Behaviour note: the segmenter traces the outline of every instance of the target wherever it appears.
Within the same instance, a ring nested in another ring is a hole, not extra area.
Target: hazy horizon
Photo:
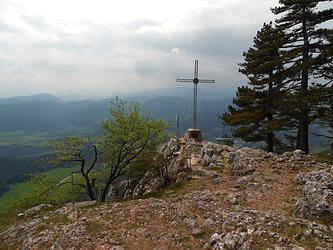
[[[26,95],[20,95],[20,94],[8,96],[0,96],[0,100],[7,99],[15,98],[36,96],[41,95],[51,95],[56,97],[62,100],[85,100],[83,99],[92,100],[100,100],[117,97],[123,98],[140,97],[148,97],[152,98],[157,97],[180,97],[189,99],[193,99],[193,87],[187,84],[185,85],[179,85],[172,88],[168,88],[152,89],[136,91],[130,92],[131,91],[120,93],[111,93],[103,95],[89,95],[79,94],[75,93],[71,94],[58,95],[53,93],[43,92],[39,92],[33,93]],[[207,86],[200,86],[198,96],[199,94],[199,99],[229,99],[233,97],[236,89],[230,88],[232,89],[218,88],[214,85]]]

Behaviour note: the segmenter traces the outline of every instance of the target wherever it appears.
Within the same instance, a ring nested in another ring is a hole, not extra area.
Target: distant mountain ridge
[[[66,102],[86,101],[87,100],[99,101],[108,99],[112,99],[117,96],[123,99],[139,101],[141,102],[158,97],[177,97],[189,99],[192,99],[193,95],[193,86],[190,84],[179,84],[175,87],[160,89],[146,90],[123,93],[106,94],[104,97],[89,95],[73,94],[69,94],[61,96],[57,96],[53,94],[47,93],[40,93],[31,95],[21,96],[17,96],[2,98],[0,96],[0,104],[12,104],[23,103],[33,101],[43,101]],[[200,85],[198,95],[202,99],[229,99],[233,97],[236,90],[235,88],[228,88],[217,85],[206,84],[204,85]]]
[[[85,127],[90,127],[94,129],[98,129],[99,121],[105,118],[108,114],[111,104],[111,98],[98,101],[88,100],[67,102],[63,102],[53,95],[42,94],[32,96],[12,98],[0,99],[0,131],[22,131],[34,133],[38,132],[63,130],[68,127],[80,128]],[[139,96],[126,98],[124,100],[139,102],[142,108],[146,111],[151,113],[154,117],[161,118],[167,121],[174,120],[176,115],[181,116],[182,127],[187,128],[191,126],[192,108],[192,100],[181,97],[169,96],[165,96],[150,98],[144,98]],[[199,125],[206,128],[212,128],[220,125],[218,119],[218,115],[223,113],[231,103],[232,99],[224,99],[216,100],[212,99],[202,100],[199,99],[198,108]]]
[[[140,97],[144,98],[165,97],[170,96],[186,98],[188,99],[193,97],[193,84],[178,84],[177,87],[174,87],[162,89],[149,90],[141,91],[119,94],[118,96],[122,98]],[[231,88],[221,87],[220,85],[210,84],[203,84],[198,87],[198,96],[204,99],[227,99],[232,98],[235,94],[237,88]]]
[[[1,98],[0,100],[0,104],[20,104],[29,102],[34,101],[46,101],[55,102],[59,103],[62,102],[59,98],[54,95],[45,93],[41,94],[38,94],[25,96],[21,96],[5,98]]]

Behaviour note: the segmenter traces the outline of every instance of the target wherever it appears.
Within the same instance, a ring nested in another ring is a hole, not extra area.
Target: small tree
[[[97,145],[93,143],[90,139],[79,137],[72,136],[70,137],[66,137],[61,141],[57,141],[51,142],[51,146],[56,149],[56,156],[50,162],[56,165],[64,163],[72,163],[79,164],[80,168],[79,172],[82,176],[84,180],[83,183],[75,184],[79,186],[84,189],[86,193],[91,200],[96,200],[97,191],[96,186],[96,179],[92,177],[93,175],[92,171],[96,168],[99,158],[100,152],[98,152]]]
[[[80,164],[80,172],[84,180],[83,184],[77,184],[85,189],[88,196],[91,200],[105,201],[111,186],[120,176],[137,180],[153,167],[153,160],[157,152],[158,147],[166,138],[166,129],[169,127],[161,120],[156,120],[149,115],[141,112],[138,104],[129,104],[117,99],[110,111],[110,117],[102,122],[101,125],[103,132],[95,144],[89,139],[74,137],[68,137],[61,141],[52,143],[56,150],[56,156],[53,162],[71,162]]]

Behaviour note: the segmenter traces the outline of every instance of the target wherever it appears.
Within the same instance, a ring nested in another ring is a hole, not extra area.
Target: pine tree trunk
[[[269,111],[267,115],[267,118],[270,124],[273,120],[272,109],[273,109],[274,101],[273,84],[271,81],[269,84],[268,94],[269,102],[268,106]],[[268,152],[273,152],[274,150],[274,133],[270,131],[269,130],[266,137],[267,151]],[[273,74],[273,70],[271,70],[269,76],[272,80]]]
[[[296,149],[300,149],[300,126],[298,125],[297,133],[296,144]]]
[[[306,117],[305,117],[300,120],[300,138],[299,143],[300,141],[300,146],[299,148],[307,154],[309,153],[308,138],[308,122]]]
[[[309,54],[309,43],[308,36],[307,25],[305,20],[303,20],[303,25],[302,25],[304,44],[303,53],[302,72],[301,87],[300,92],[302,100],[300,100],[301,105],[301,116],[299,126],[299,135],[300,149],[306,153],[308,154],[309,150],[308,139],[309,114],[309,109],[307,101],[308,89],[308,84],[309,72],[308,68]]]
[[[274,146],[273,140],[274,138],[274,134],[271,132],[267,134],[266,140],[267,148],[267,152],[273,152],[274,150],[273,146]]]

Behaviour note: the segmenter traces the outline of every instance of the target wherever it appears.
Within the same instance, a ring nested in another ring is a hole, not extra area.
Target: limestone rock
[[[178,143],[176,138],[174,137],[172,138],[171,138],[169,142],[162,146],[161,151],[164,157],[166,158],[170,156],[175,152],[178,151]]]
[[[33,207],[27,210],[23,213],[25,216],[29,216],[41,211],[52,207],[52,205],[46,204],[40,204],[40,205]]]
[[[313,216],[320,216],[325,214],[329,214],[333,215],[333,175],[330,173],[322,170],[320,171],[315,171],[303,176],[298,175],[296,178],[296,182],[299,184],[304,184],[303,191],[304,195],[296,201],[296,206],[294,212],[298,215],[302,217],[307,218]]]
[[[264,154],[265,153],[261,151],[248,148],[242,148],[230,154],[230,159],[229,159],[231,166],[231,173],[236,176],[243,176],[250,175],[255,172],[255,170],[257,166],[262,158]]]

